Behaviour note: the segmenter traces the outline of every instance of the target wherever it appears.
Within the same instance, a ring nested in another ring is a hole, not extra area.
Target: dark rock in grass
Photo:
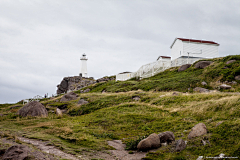
[[[43,106],[40,102],[34,101],[31,102],[23,106],[18,112],[19,115],[23,117],[30,116],[34,116],[32,117],[38,116],[47,117],[48,115],[48,113],[45,107],[46,106]]]
[[[78,102],[79,106],[80,105],[88,104],[89,102],[83,99],[80,99]]]
[[[10,109],[12,109],[22,107],[21,105],[14,105],[16,106],[11,106]]]
[[[228,64],[235,62],[237,60],[230,60],[225,63]]]
[[[89,88],[83,91],[85,93],[90,92],[90,89]]]
[[[1,114],[0,113],[0,117],[3,117],[5,115]]]
[[[173,95],[174,96],[178,96],[179,94],[177,92],[173,92],[172,96]]]
[[[72,92],[66,94],[61,98],[60,102],[64,102],[68,101],[75,100],[79,97],[78,96],[76,93]]]
[[[240,75],[236,76],[235,75],[235,80],[240,80]]]
[[[198,87],[197,87],[193,89],[193,91],[203,93],[209,92],[209,90],[204,88]]]
[[[152,149],[160,147],[161,143],[160,145],[160,140],[158,135],[155,133],[154,133],[150,135],[145,139],[142,140],[142,142],[141,140],[137,146],[138,150],[142,151],[146,151]]]
[[[136,101],[139,101],[140,99],[140,97],[138,96],[132,96],[132,99]]]
[[[185,64],[181,66],[180,66],[178,70],[178,72],[184,71],[190,67],[191,67],[191,64]]]
[[[176,151],[179,152],[180,152],[186,148],[186,144],[184,140],[181,139],[177,141],[176,144]]]
[[[231,86],[229,85],[223,84],[219,86],[221,89],[231,89]]]
[[[203,81],[203,82],[200,83],[204,86],[208,85],[207,84],[207,83]]]
[[[3,160],[25,160],[29,158],[30,158],[29,155],[30,152],[28,147],[23,145],[14,145],[7,149],[3,156]]]
[[[212,63],[214,62],[211,61],[200,61],[195,64],[195,68],[198,68],[203,69],[208,66]]]
[[[175,141],[175,137],[173,133],[174,132],[168,131],[164,132],[158,134],[160,141],[160,143],[166,143],[167,141],[168,144],[174,141]]]
[[[201,135],[207,134],[207,129],[205,124],[204,123],[200,123],[196,125],[192,128],[192,129],[188,136],[188,140],[189,139],[196,137],[203,136]]]

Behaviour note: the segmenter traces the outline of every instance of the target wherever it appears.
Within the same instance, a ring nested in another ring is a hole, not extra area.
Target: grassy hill
[[[106,140],[121,139],[127,144],[127,149],[135,149],[137,142],[152,133],[158,133],[166,131],[171,131],[174,133],[176,140],[181,139],[188,141],[186,149],[179,153],[174,151],[171,145],[161,147],[155,152],[148,152],[146,159],[183,160],[185,159],[190,160],[195,159],[199,156],[204,156],[213,157],[223,153],[229,157],[240,156],[240,94],[238,93],[240,89],[239,80],[237,85],[232,85],[233,88],[228,90],[219,90],[220,82],[233,81],[235,76],[240,75],[240,56],[229,56],[222,58],[212,59],[213,63],[205,69],[196,69],[193,66],[182,72],[177,72],[177,68],[172,68],[149,78],[140,80],[132,79],[127,81],[119,82],[111,81],[98,83],[94,85],[86,87],[92,90],[88,93],[80,93],[80,91],[74,91],[80,96],[78,100],[71,101],[62,103],[57,101],[61,98],[61,96],[51,99],[45,99],[41,101],[49,111],[49,116],[46,118],[20,117],[15,114],[19,108],[10,108],[16,104],[0,104],[0,113],[5,115],[0,118],[0,134],[10,139],[18,136],[24,136],[49,141],[64,151],[74,154],[79,155],[84,151],[91,151],[96,150],[101,151],[111,149],[107,144]],[[207,126],[208,134],[188,140],[187,137],[192,127],[201,122]],[[58,106],[67,106],[68,112],[59,118],[54,112]],[[208,93],[197,93],[193,92],[193,88],[198,86],[218,91]],[[80,106],[76,104],[81,97],[90,103]],[[200,140],[207,140],[211,143],[204,146]],[[237,61],[227,65],[226,62],[233,59]],[[132,97],[139,96],[141,100],[135,101]],[[201,85],[202,81],[208,82],[206,87]],[[173,95],[173,91],[178,91],[177,95]],[[104,89],[107,93],[101,94]],[[221,125],[217,125],[220,121]]]

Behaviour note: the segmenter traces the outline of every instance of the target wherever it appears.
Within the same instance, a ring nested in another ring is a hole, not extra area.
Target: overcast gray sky
[[[159,55],[166,55],[170,56],[170,45],[176,37],[181,37],[210,40],[220,43],[219,52],[219,56],[234,55],[240,53],[240,0],[128,0],[16,0],[12,1],[6,0],[0,0],[0,103],[6,103],[15,102],[38,95],[42,96],[46,93],[51,94],[56,92],[56,87],[61,81],[63,77],[78,75],[80,71],[80,57],[84,52],[89,59],[88,62],[88,75],[97,78],[125,71],[136,71],[143,65],[155,61]]]

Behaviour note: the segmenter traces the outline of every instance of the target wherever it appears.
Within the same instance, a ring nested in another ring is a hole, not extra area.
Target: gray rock
[[[235,85],[238,83],[236,81],[232,81],[232,84]]]
[[[200,83],[204,86],[208,85],[207,84],[207,83],[203,81],[203,82]]]
[[[231,86],[229,85],[223,84],[219,86],[221,89],[231,89]]]
[[[13,146],[12,146],[9,148],[7,150],[4,154],[2,158],[4,159],[2,160],[24,160],[30,158],[29,156],[30,152],[29,148],[27,146],[21,145],[15,145]]]
[[[235,75],[235,80],[240,80],[240,75],[236,76]]]
[[[0,113],[0,117],[3,117],[4,115]]]
[[[181,139],[177,141],[176,146],[176,151],[179,152],[180,152],[186,148],[186,144],[184,140]]]
[[[140,99],[140,97],[138,96],[132,96],[132,99],[136,101],[139,101]]]
[[[46,106],[44,106],[39,102],[35,101],[31,101],[33,102],[28,103],[21,108],[18,112],[19,115],[23,117],[30,116],[34,116],[32,117],[38,116],[47,117],[48,115],[48,113],[45,107]]]
[[[223,121],[221,121],[217,123],[216,126],[216,127],[223,123]]]
[[[85,93],[90,92],[90,89],[89,88],[83,91]]]
[[[207,129],[205,124],[204,123],[200,123],[196,125],[192,128],[192,129],[188,136],[188,140],[189,139],[196,137],[203,136],[201,135],[207,134]]]
[[[61,98],[60,102],[65,102],[78,99],[79,96],[75,93],[73,92],[71,92],[66,94]]]
[[[178,96],[179,94],[177,92],[173,92],[172,96],[173,95],[174,96]]]
[[[235,62],[237,60],[230,60],[225,63],[228,64]]]
[[[15,106],[11,106],[10,109],[12,109],[22,107],[21,105],[13,105]]]
[[[205,147],[206,143],[204,140],[203,140],[200,141],[202,142]]]
[[[158,135],[160,139],[160,142],[163,143],[167,142],[168,143],[172,143],[170,142],[175,141],[175,137],[173,133],[174,132],[168,131],[160,133]]]
[[[57,107],[56,112],[57,116],[62,116],[62,111],[58,108]]]
[[[191,64],[185,64],[181,66],[180,66],[178,70],[178,72],[184,71],[190,67],[191,67]]]
[[[83,100],[85,99],[80,99],[78,102],[79,106],[80,105],[88,104],[90,102]]]
[[[202,69],[208,66],[212,63],[214,62],[211,61],[200,61],[195,64],[195,68],[198,68]]]
[[[146,151],[152,149],[160,147],[161,143],[160,145],[160,140],[158,135],[155,133],[154,133],[150,135],[145,139],[142,140],[142,142],[141,140],[137,146],[138,150],[142,151]]]
[[[202,93],[211,92],[209,90],[204,88],[198,87],[197,87],[193,89],[193,91]]]

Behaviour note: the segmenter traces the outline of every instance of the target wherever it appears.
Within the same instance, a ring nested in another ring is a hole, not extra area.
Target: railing
[[[175,67],[180,66],[186,64],[192,64],[197,61],[205,58],[183,58],[181,57],[172,61],[168,60],[161,60],[154,62],[141,66],[139,70],[137,72],[121,74],[116,75],[116,80],[124,81],[130,79],[134,77],[139,77],[140,79],[145,78],[147,78],[155,75],[166,70],[167,69],[172,68],[170,67]]]

